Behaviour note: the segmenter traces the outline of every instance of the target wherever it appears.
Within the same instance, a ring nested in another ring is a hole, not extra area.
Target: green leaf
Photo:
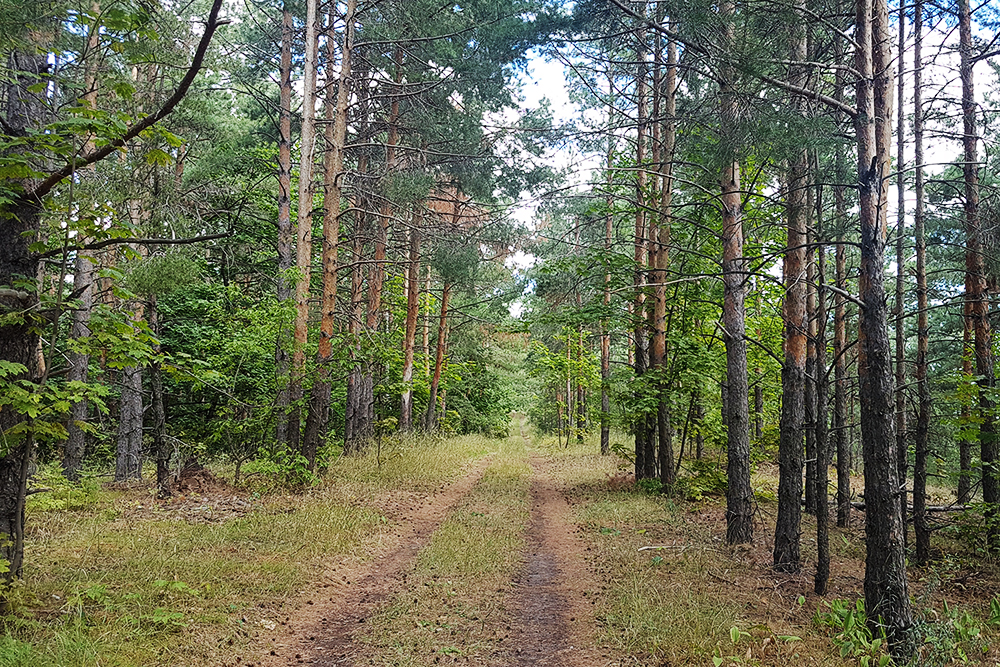
[[[168,166],[172,161],[172,157],[164,151],[160,149],[152,149],[146,153],[145,158],[148,164],[160,166]]]
[[[11,376],[17,376],[27,374],[27,367],[21,364],[0,359],[0,378]]]
[[[730,631],[730,637],[733,644],[737,644],[740,638],[740,632],[739,627],[733,626]]]

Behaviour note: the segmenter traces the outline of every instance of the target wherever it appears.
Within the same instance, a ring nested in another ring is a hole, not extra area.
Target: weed
[[[28,512],[48,512],[64,510],[76,511],[86,509],[96,504],[100,496],[100,486],[94,479],[83,478],[78,482],[72,482],[66,479],[57,463],[42,464],[32,478],[31,485],[40,492],[29,495],[27,502]]]
[[[943,612],[940,616],[931,610],[924,614],[924,619],[918,621],[916,629],[921,641],[920,653],[922,665],[932,666],[952,664],[956,662],[969,663],[978,663],[980,657],[985,655],[989,650],[989,644],[985,641],[981,623],[966,610],[960,610],[943,601]],[[994,617],[994,610],[1000,612],[1000,604],[995,597],[990,603],[991,613],[989,624]]]
[[[863,600],[860,599],[853,605],[843,600],[823,601],[830,611],[824,612],[818,610],[814,619],[817,625],[830,629],[835,633],[832,640],[839,650],[841,657],[855,659],[860,667],[885,667],[892,662],[888,653],[884,634],[875,638],[867,624],[867,619]]]
[[[714,461],[706,458],[692,460],[687,464],[691,474],[679,478],[674,489],[683,497],[692,501],[701,501],[706,495],[711,496],[724,495],[729,485],[725,471]]]

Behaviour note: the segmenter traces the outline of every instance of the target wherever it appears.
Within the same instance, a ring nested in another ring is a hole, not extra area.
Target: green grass
[[[373,501],[389,493],[428,494],[459,478],[470,463],[500,446],[496,441],[475,437],[389,442],[380,454],[338,459],[317,487],[295,495],[279,492],[246,498],[255,508],[242,516],[214,522],[191,522],[154,510],[150,489],[108,490],[91,482],[76,488],[48,472],[43,484],[54,491],[30,497],[25,576],[9,594],[16,611],[0,620],[0,665],[43,666],[217,665],[232,653],[252,650],[261,618],[271,616],[320,572],[325,558],[349,554],[363,558],[391,527]]]
[[[511,581],[520,567],[524,543],[524,531],[530,513],[529,502],[530,470],[526,463],[523,442],[515,433],[494,455],[481,480],[444,521],[421,552],[406,580],[407,585],[386,608],[372,619],[372,634],[369,640],[386,662],[393,665],[434,665],[441,659],[460,658],[475,663],[477,657],[487,656],[502,638],[495,633],[499,620],[504,617],[503,601],[511,589]]]

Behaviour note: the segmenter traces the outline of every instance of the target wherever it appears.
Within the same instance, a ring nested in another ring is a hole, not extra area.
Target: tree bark
[[[301,450],[310,470],[315,470],[317,452],[327,427],[331,388],[330,367],[333,362],[332,342],[336,326],[336,306],[338,273],[339,223],[344,175],[344,159],[347,125],[347,111],[350,95],[356,0],[348,0],[345,17],[345,26],[335,104],[331,104],[332,81],[327,81],[325,108],[326,121],[325,129],[323,227],[322,270],[322,287],[320,331],[317,352],[317,374],[313,387]],[[326,49],[327,69],[331,70],[336,57],[333,37],[335,21],[335,6],[330,4]]]
[[[892,656],[905,661],[914,651],[900,507],[898,497],[899,482],[894,450],[895,440],[893,417],[893,374],[886,302],[884,263],[887,191],[892,104],[890,36],[886,0],[857,0],[855,39],[858,45],[854,67],[860,75],[856,83],[859,208],[861,234],[859,286],[859,299],[864,304],[859,317],[859,370],[861,422],[866,498],[866,562],[864,588],[868,622],[874,634],[884,630]]]
[[[70,337],[74,339],[86,338],[90,333],[89,320],[93,302],[93,265],[83,250],[78,250],[75,262],[74,293],[79,293],[80,307],[73,312]],[[67,479],[74,481],[78,480],[86,449],[86,435],[80,425],[88,421],[88,405],[86,401],[79,401],[71,406],[67,427],[67,436],[62,463],[63,472]],[[68,353],[69,365],[67,376],[67,381],[87,383],[88,377],[89,355],[72,351]]]
[[[169,498],[172,494],[170,488],[170,464],[171,449],[167,442],[166,433],[167,413],[166,398],[163,390],[162,369],[158,355],[150,365],[150,381],[151,395],[153,451],[156,457],[156,468],[157,498],[162,499]],[[154,335],[158,339],[160,335],[160,324],[156,298],[154,294],[148,302],[148,315],[150,326]],[[160,344],[156,342],[153,349],[155,356],[160,354]]]
[[[281,51],[279,73],[280,82],[279,95],[278,186],[277,246],[278,264],[277,298],[282,303],[292,298],[292,285],[290,274],[292,266],[292,231],[290,199],[291,187],[291,102],[292,42],[293,18],[287,4],[282,9]],[[282,326],[276,346],[275,355],[277,382],[276,411],[276,442],[287,443],[289,430],[289,380],[290,360],[286,346],[291,337],[291,331]]]
[[[301,407],[305,369],[305,351],[308,335],[309,297],[311,277],[313,185],[312,181],[316,139],[315,126],[315,108],[317,65],[317,0],[307,0],[305,22],[305,43],[302,118],[298,191],[296,262],[298,277],[295,288],[296,311],[289,397],[291,405],[288,432],[288,446],[290,451],[300,452]]]
[[[406,432],[411,431],[413,427],[413,379],[415,336],[419,314],[420,276],[420,253],[422,214],[415,211],[413,225],[410,230],[409,261],[407,269],[407,302],[404,341],[403,389],[401,400],[400,430]]]
[[[728,392],[727,419],[727,474],[728,478],[726,518],[727,524],[726,541],[730,544],[747,543],[753,540],[753,495],[750,484],[749,439],[749,404],[745,330],[745,295],[747,280],[746,262],[743,253],[742,197],[736,133],[736,102],[733,87],[736,70],[727,63],[720,71],[721,127],[720,140],[725,155],[721,175],[722,240],[723,250],[722,265],[724,296],[722,316],[726,354],[726,371]],[[725,22],[725,43],[731,43],[733,30],[730,22],[736,9],[730,0],[724,0],[719,7],[720,16]]]
[[[635,291],[633,299],[633,333],[635,361],[634,369],[636,378],[643,376],[648,368],[645,307],[645,281],[647,257],[645,194],[647,184],[646,159],[647,87],[646,45],[645,41],[646,31],[643,27],[635,30],[636,44],[636,64],[635,89],[637,114],[636,127],[636,200],[634,250],[634,281]],[[650,434],[645,413],[640,413],[635,420],[635,476],[636,480],[650,477],[650,469],[655,467],[655,461],[650,461]]]
[[[125,482],[142,478],[143,409],[142,394],[142,370],[140,366],[134,365],[123,369],[121,375],[121,395],[119,403],[119,423],[117,433],[116,464],[114,482]]]
[[[782,375],[782,407],[779,442],[779,475],[778,504],[773,561],[776,571],[797,572],[801,569],[800,537],[802,489],[802,453],[804,434],[807,339],[806,304],[806,198],[808,159],[804,150],[792,157],[786,185],[787,242],[783,266],[783,278],[786,292],[783,308],[785,336]],[[791,60],[802,63],[806,58],[806,38],[802,22],[793,27],[790,44]],[[789,83],[802,87],[807,83],[807,73],[802,66],[792,66],[789,75]],[[804,111],[804,104],[798,101],[800,113]],[[800,2],[796,5],[801,9],[805,4]]]
[[[610,454],[610,324],[606,314],[601,320],[601,386],[600,453],[605,456]],[[614,169],[614,137],[609,134],[606,166],[607,172],[607,183],[604,251],[606,257],[610,257],[610,252],[613,236],[613,216],[614,198],[613,191]],[[603,304],[606,312],[610,309],[611,297],[611,273],[609,269],[605,271],[603,290]],[[609,75],[609,94],[614,93],[614,79]],[[609,123],[613,114],[613,107],[608,114]]]
[[[927,519],[926,502],[927,460],[929,453],[929,426],[931,407],[931,400],[927,378],[929,345],[928,300],[926,257],[925,211],[924,205],[922,75],[922,0],[916,0],[913,9],[914,56],[913,130],[915,173],[915,186],[914,233],[916,248],[916,272],[918,323],[917,330],[917,353],[914,374],[917,386],[918,408],[915,429],[915,452],[913,476],[913,510],[916,553],[916,560],[922,564],[930,559],[930,530]]]
[[[827,339],[826,334],[827,312],[825,287],[826,275],[822,185],[816,187],[815,209],[817,248],[816,272],[815,383],[815,443],[816,449],[815,510],[817,525],[817,563],[813,589],[819,595],[826,595],[830,571],[828,486],[829,457],[828,446],[828,414],[827,407],[828,373],[826,357]]]
[[[443,287],[439,320],[435,362],[431,381],[429,399],[424,421],[424,429],[429,431],[437,428],[438,422],[436,410],[436,406],[444,359],[444,355],[447,336],[447,317],[449,300],[452,287],[451,283],[446,281]]]
[[[803,392],[804,400],[804,430],[805,452],[804,512],[811,514],[815,514],[815,498],[817,467],[818,463],[816,451],[815,433],[816,415],[816,379],[817,375],[816,360],[816,326],[817,322],[816,305],[815,238],[812,228],[811,214],[814,209],[811,181],[806,187],[806,314],[807,336],[805,383]],[[807,173],[811,173],[812,162],[807,161]],[[807,176],[808,181],[813,180]]]
[[[904,297],[905,275],[904,233],[906,224],[905,203],[905,170],[904,108],[903,103],[905,87],[902,64],[905,52],[905,24],[907,7],[901,3],[898,10],[897,32],[898,36],[898,52],[901,64],[897,84],[898,95],[896,144],[897,148],[896,181],[897,192],[896,271],[894,313],[895,347],[895,408],[896,452],[900,491],[899,501],[902,520],[903,542],[907,543],[907,517],[908,499],[906,490],[908,454],[907,443],[905,343]]]
[[[657,228],[656,247],[656,269],[654,273],[655,295],[654,322],[654,354],[659,373],[657,390],[659,395],[657,417],[661,484],[668,487],[674,484],[676,477],[676,469],[673,463],[672,429],[670,412],[666,362],[667,354],[666,331],[667,273],[670,262],[670,248],[673,219],[673,163],[676,138],[676,97],[678,49],[675,41],[671,39],[667,42],[666,68],[662,82],[658,82],[658,88],[662,87],[663,111],[662,120],[659,112],[655,113],[657,123],[662,123],[662,146],[658,168],[661,181]]]
[[[965,200],[964,207],[966,238],[966,300],[969,305],[968,315],[973,333],[973,343],[978,390],[978,412],[983,501],[985,506],[988,549],[993,550],[1000,548],[1000,528],[997,524],[997,505],[1000,501],[1000,486],[994,466],[997,455],[996,437],[993,413],[992,389],[994,385],[991,326],[989,319],[989,297],[984,264],[983,230],[979,210],[979,165],[973,66],[975,56],[971,25],[971,9],[969,0],[958,0],[960,47],[960,73],[962,84],[962,93]]]

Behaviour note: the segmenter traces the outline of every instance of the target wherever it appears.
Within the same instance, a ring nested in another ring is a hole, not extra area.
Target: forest
[[[0,0],[0,665],[433,665],[928,665],[1000,663],[1000,415],[993,316],[1000,287],[1000,7],[988,0],[741,0],[312,0],[164,3],[153,0]]]

